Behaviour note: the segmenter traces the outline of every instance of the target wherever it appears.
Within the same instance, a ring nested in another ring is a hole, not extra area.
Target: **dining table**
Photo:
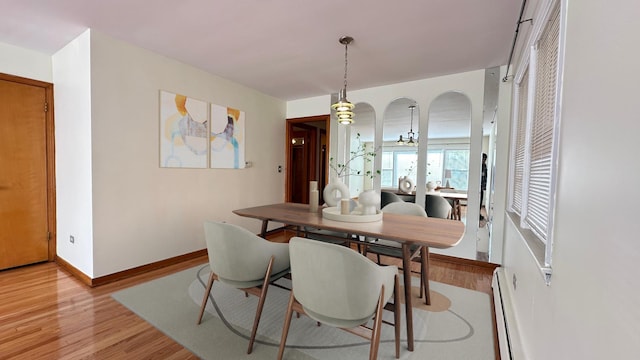
[[[411,253],[410,248],[413,244],[420,246],[420,252],[422,280],[425,291],[425,303],[429,306],[431,301],[429,293],[429,248],[443,249],[453,247],[459,243],[464,233],[464,224],[459,221],[453,221],[437,218],[410,216],[397,214],[383,213],[380,220],[368,222],[352,222],[333,220],[324,217],[322,206],[316,211],[311,211],[309,204],[291,203],[278,203],[233,210],[234,214],[244,217],[257,219],[262,221],[261,236],[266,237],[270,221],[299,228],[312,228],[353,235],[352,241],[361,243],[363,239],[381,239],[390,240],[400,245],[402,249],[402,257],[405,303],[407,342],[410,351],[414,350],[413,319],[413,313],[411,289]]]
[[[466,192],[459,192],[448,190],[445,188],[441,188],[437,190],[428,191],[425,193],[426,195],[439,196],[443,197],[450,201],[452,206],[451,218],[454,220],[461,220],[461,216],[460,201],[468,201],[468,196]],[[395,194],[399,195],[404,198],[403,200],[411,202],[415,202],[415,191],[407,193],[398,191],[394,191]]]

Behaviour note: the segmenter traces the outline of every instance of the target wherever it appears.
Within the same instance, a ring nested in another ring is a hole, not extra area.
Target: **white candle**
[[[341,199],[340,206],[340,210],[342,215],[349,215],[350,213],[350,199]]]
[[[318,190],[311,190],[310,193],[309,202],[310,206],[309,208],[310,212],[317,212],[318,210],[319,196]]]

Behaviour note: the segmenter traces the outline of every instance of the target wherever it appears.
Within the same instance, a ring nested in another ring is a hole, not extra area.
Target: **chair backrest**
[[[287,244],[270,242],[241,227],[232,224],[208,221],[204,223],[204,227],[210,266],[213,272],[217,274],[221,281],[231,283],[256,281],[263,279],[271,256],[275,258],[272,270],[272,275],[289,268],[289,250]]]
[[[429,217],[433,217],[446,219],[450,216],[452,209],[451,205],[447,199],[439,195],[426,195],[425,203],[426,211]]]
[[[392,203],[385,206],[380,210],[383,212],[405,215],[420,216],[427,217],[428,215],[424,208],[419,205],[415,203],[403,202],[395,202],[397,203]]]
[[[391,192],[385,191],[381,191],[381,208],[383,208],[388,204],[395,202],[403,202],[403,200],[396,194]]]
[[[393,294],[394,278],[398,270],[396,266],[379,266],[361,254],[347,247],[293,236],[289,243],[290,249],[292,290],[296,299],[303,307],[310,317],[334,326],[343,326],[342,320],[354,321],[360,324],[366,322],[374,314],[382,285],[385,289],[385,304]]]

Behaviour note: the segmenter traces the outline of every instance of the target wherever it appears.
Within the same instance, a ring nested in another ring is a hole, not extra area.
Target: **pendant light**
[[[331,106],[335,110],[338,121],[342,124],[348,125],[353,123],[353,110],[355,106],[350,102],[346,99],[347,77],[347,69],[348,61],[347,52],[348,46],[353,40],[353,38],[349,36],[342,36],[338,41],[345,46],[345,59],[344,82],[344,87],[340,90],[339,97],[338,101]]]
[[[408,133],[408,137],[409,139],[406,144],[409,146],[417,146],[418,144],[418,140],[416,135],[415,137],[415,134],[412,129],[413,116],[414,110],[416,106],[414,105],[410,105],[409,108],[411,111],[410,126],[410,130]]]
[[[408,133],[408,140],[404,140],[402,135],[399,136],[399,140],[395,143],[398,145],[417,146],[418,146],[418,139],[412,129],[413,116],[414,110],[416,106],[414,105],[410,105],[409,108],[411,110],[410,125],[410,130]]]

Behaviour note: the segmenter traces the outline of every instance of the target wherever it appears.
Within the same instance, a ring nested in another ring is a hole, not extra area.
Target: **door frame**
[[[311,122],[325,121],[327,150],[329,148],[330,120],[330,114],[326,114],[324,115],[320,115],[286,119],[285,154],[286,161],[285,166],[286,171],[285,182],[285,201],[289,201],[292,196],[291,192],[292,170],[292,162],[293,164],[292,154],[293,144],[292,146],[293,128],[296,125]],[[326,184],[327,180],[326,175],[324,180],[322,179],[323,184]],[[327,162],[326,166],[328,166],[328,159]]]
[[[46,154],[46,163],[47,210],[48,244],[48,261],[54,261],[56,257],[57,236],[56,225],[56,195],[55,191],[56,187],[55,178],[55,139],[54,116],[53,85],[54,84],[37,80],[1,73],[0,74],[0,80],[44,88],[45,94],[45,110]]]

